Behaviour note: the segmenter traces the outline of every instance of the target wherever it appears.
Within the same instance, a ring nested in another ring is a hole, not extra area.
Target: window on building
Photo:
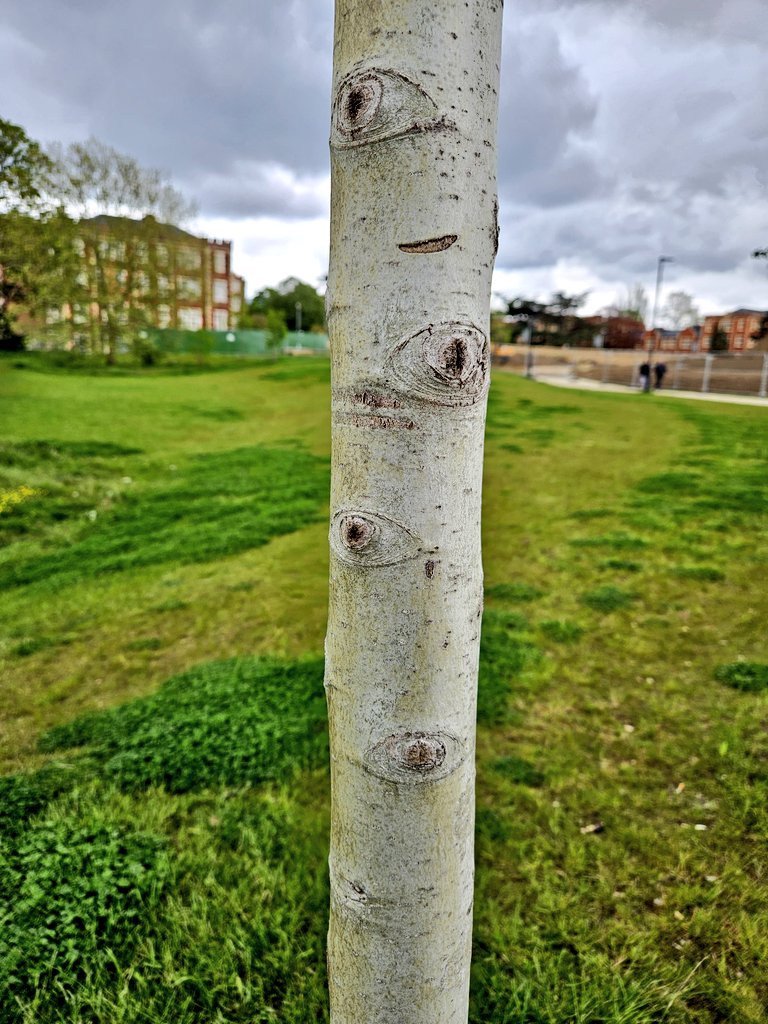
[[[230,307],[232,311],[236,313],[240,311],[242,306],[241,299],[239,295],[232,295],[230,302]]]
[[[198,330],[202,328],[203,324],[202,312],[199,308],[181,307],[178,312],[179,326],[184,329],[191,330]]]
[[[157,307],[157,324],[161,329],[169,327],[171,320],[171,309],[169,305],[165,304],[159,304]]]
[[[188,277],[178,277],[177,282],[177,289],[182,296],[188,298],[199,298],[201,295],[201,283],[199,279]]]
[[[178,250],[177,257],[177,264],[181,270],[196,270],[201,268],[201,255],[199,250],[188,247],[183,247]]]
[[[228,304],[228,290],[227,281],[223,280],[214,280],[213,285],[213,299],[216,304]]]
[[[169,257],[169,254],[167,246],[163,244],[157,244],[155,249],[157,262],[161,265],[167,265]]]
[[[169,277],[160,273],[157,278],[157,283],[158,291],[162,293],[168,293],[171,288],[171,282]]]
[[[219,274],[224,274],[227,272],[226,261],[226,253],[222,250],[214,250],[214,273]]]
[[[229,326],[229,319],[227,311],[218,309],[213,311],[213,329],[219,331],[226,331]]]

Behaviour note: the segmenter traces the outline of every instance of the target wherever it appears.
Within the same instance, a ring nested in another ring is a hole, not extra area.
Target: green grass
[[[166,483],[113,497],[106,507],[92,508],[67,547],[43,552],[31,558],[7,559],[0,567],[0,588],[42,582],[48,590],[80,579],[149,565],[211,561],[262,545],[278,534],[291,532],[321,517],[328,489],[327,463],[299,448],[249,447],[191,457],[170,471]],[[32,499],[17,506],[15,519],[27,508],[46,507],[46,490],[40,487]]]
[[[0,514],[0,721],[0,1024],[208,1024],[327,1021],[324,945],[327,917],[328,773],[321,663],[327,584],[328,365],[319,358],[205,372],[205,366],[90,372],[92,368],[42,365],[24,370],[0,359],[0,496],[13,494]],[[471,1024],[754,1024],[766,1020],[768,781],[766,616],[768,439],[763,410],[629,396],[569,393],[497,373],[490,399],[483,547],[487,583],[478,703],[477,865]]]

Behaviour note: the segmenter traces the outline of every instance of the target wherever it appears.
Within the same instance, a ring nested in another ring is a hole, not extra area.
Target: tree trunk
[[[331,580],[326,674],[332,759],[331,910],[328,951],[332,1024],[463,1024],[467,1021],[473,878],[475,709],[482,597],[480,518],[483,434],[489,371],[489,296],[497,236],[495,153],[501,0],[337,0],[331,145],[332,182],[331,253],[327,305],[332,362]]]

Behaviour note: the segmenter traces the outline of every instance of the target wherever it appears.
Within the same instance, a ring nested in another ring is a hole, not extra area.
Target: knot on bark
[[[354,509],[341,509],[333,516],[330,533],[331,550],[344,563],[360,568],[386,566],[406,561],[422,554],[421,540],[403,524],[380,513]]]
[[[428,326],[400,342],[393,351],[389,360],[392,373],[410,393],[436,404],[458,406],[474,404],[485,395],[488,386],[489,350],[487,337],[474,324],[462,322],[446,323]]]
[[[465,748],[457,738],[445,732],[408,731],[388,736],[377,743],[367,751],[364,761],[366,769],[373,774],[389,780],[410,783],[435,782],[450,775],[464,762]]]
[[[358,552],[364,550],[371,542],[375,534],[375,524],[361,516],[350,515],[342,520],[341,533],[343,542],[349,550]]]
[[[340,130],[351,135],[362,130],[375,118],[380,106],[383,92],[382,79],[373,73],[352,78],[344,83],[339,91],[338,124]]]
[[[439,767],[445,759],[446,753],[445,747],[441,740],[423,733],[406,734],[402,737],[398,738],[393,745],[393,756],[399,757],[402,764],[407,769],[418,772],[429,772]]]
[[[352,72],[341,81],[335,95],[332,118],[331,145],[338,150],[427,131],[450,131],[456,128],[443,117],[439,117],[437,105],[420,84],[391,69],[373,68],[361,68]]]

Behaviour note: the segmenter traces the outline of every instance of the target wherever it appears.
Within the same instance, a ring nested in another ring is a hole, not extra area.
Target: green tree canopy
[[[50,160],[43,152],[39,144],[29,138],[22,127],[0,117],[0,215],[12,209],[28,208],[40,202],[52,165]]]
[[[325,323],[325,306],[324,299],[312,286],[294,278],[287,278],[275,287],[264,288],[250,302],[248,311],[251,316],[263,316],[274,310],[282,313],[288,330],[293,331],[297,330],[297,304],[301,305],[301,326],[303,330],[322,329]]]

